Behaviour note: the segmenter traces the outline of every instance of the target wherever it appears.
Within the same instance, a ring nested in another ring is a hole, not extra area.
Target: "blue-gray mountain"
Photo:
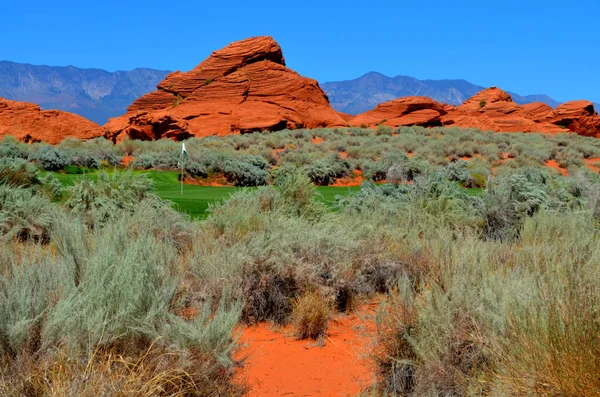
[[[358,114],[374,108],[378,104],[401,97],[412,96],[425,96],[442,103],[457,105],[486,88],[476,85],[464,80],[420,80],[406,76],[389,77],[376,72],[370,72],[359,78],[347,81],[322,83],[321,86],[327,94],[334,109],[348,114]],[[535,102],[543,102],[553,107],[557,106],[559,102],[545,95],[531,95],[523,96],[509,92],[515,102],[519,104]]]
[[[126,107],[139,97],[155,89],[157,84],[170,72],[158,70],[140,68],[129,71],[122,71],[110,72],[98,69],[83,69],[70,66],[63,67],[39,66],[4,61],[0,61],[0,97],[13,100],[30,102],[38,104],[44,109],[58,109],[78,114],[102,125],[110,118],[124,114]]]

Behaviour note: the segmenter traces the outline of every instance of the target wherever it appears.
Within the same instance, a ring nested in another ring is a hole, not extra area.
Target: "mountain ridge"
[[[390,77],[378,72],[369,72],[355,79],[342,81],[321,83],[321,87],[328,95],[333,108],[348,114],[359,114],[374,108],[381,103],[398,98],[412,96],[426,96],[436,101],[453,105],[459,105],[472,96],[487,88],[472,83],[464,79],[444,79],[438,80],[430,79],[420,80],[413,77],[401,75]],[[509,92],[515,102],[519,104],[524,104],[534,102],[543,102],[554,108],[561,103],[545,94],[521,95],[513,92]]]
[[[6,61],[0,61],[0,97],[11,100],[30,102],[37,104],[44,109],[56,109],[76,113],[100,124],[104,124],[109,118],[122,115],[129,104],[142,95],[154,89],[158,83],[170,72],[146,68],[138,68],[128,71],[117,71],[111,72],[101,69],[93,68],[85,69],[72,66],[58,66],[36,65]]]

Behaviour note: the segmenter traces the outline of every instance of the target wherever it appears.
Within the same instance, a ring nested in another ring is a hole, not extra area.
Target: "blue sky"
[[[4,36],[0,50],[0,60],[51,65],[71,65],[124,71],[138,66],[181,71],[191,69],[213,51],[239,39],[259,35],[272,35],[282,46],[288,66],[302,74],[323,82],[353,79],[371,70],[391,76],[402,74],[424,79],[462,78],[484,86],[494,85],[523,94],[545,93],[561,101],[586,98],[600,103],[600,1],[507,0],[497,1],[440,1],[432,0],[360,1],[225,1],[221,2],[148,0],[136,1],[31,0],[26,2],[8,1],[2,6],[2,29]]]

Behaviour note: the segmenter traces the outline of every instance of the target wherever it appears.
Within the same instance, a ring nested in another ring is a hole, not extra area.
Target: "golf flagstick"
[[[185,147],[185,143],[182,143],[181,160],[181,168],[180,187],[180,194],[183,195],[183,188],[184,170],[184,166],[185,154],[187,154],[186,148]]]

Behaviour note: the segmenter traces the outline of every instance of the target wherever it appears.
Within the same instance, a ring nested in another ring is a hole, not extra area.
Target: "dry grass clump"
[[[4,396],[61,397],[80,396],[84,397],[107,396],[177,396],[181,397],[194,396],[241,396],[244,392],[244,386],[231,382],[233,370],[216,365],[214,358],[200,351],[168,350],[158,344],[153,344],[145,350],[124,354],[116,348],[99,349],[93,352],[85,359],[75,359],[65,350],[60,350],[38,357],[24,354],[2,362],[4,370],[0,377],[0,394]]]
[[[299,339],[308,339],[317,340],[324,337],[326,334],[332,312],[332,303],[318,291],[316,290],[306,292],[295,300],[293,307],[293,322],[295,335]]]

